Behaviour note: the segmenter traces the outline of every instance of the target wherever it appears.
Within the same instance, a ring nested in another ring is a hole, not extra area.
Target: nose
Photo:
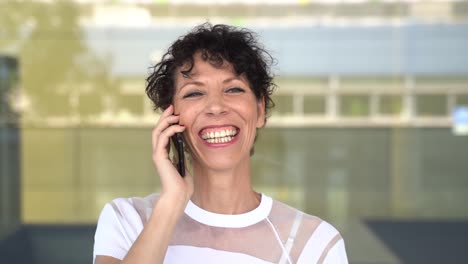
[[[222,115],[226,113],[227,113],[227,106],[225,103],[223,96],[218,94],[219,95],[213,95],[209,96],[207,104],[206,109],[207,114],[212,115]]]

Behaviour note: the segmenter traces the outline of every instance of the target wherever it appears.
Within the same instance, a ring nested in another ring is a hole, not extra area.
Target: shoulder
[[[98,220],[96,234],[96,236],[108,237],[111,233],[113,237],[117,234],[122,234],[126,237],[132,238],[129,240],[138,235],[141,230],[146,223],[152,210],[154,204],[157,200],[159,196],[154,194],[145,197],[117,198],[107,203],[102,210]]]
[[[299,263],[325,263],[337,254],[338,259],[345,259],[342,261],[336,261],[331,263],[347,263],[343,239],[339,231],[332,225],[319,217],[305,213],[295,208],[289,206],[281,202],[274,200],[271,214],[279,226],[285,226],[287,231],[284,237],[290,239],[294,238],[294,244],[291,249],[291,257]]]
[[[152,211],[153,206],[156,202],[159,196],[155,194],[144,197],[118,198],[106,203],[100,214],[94,238],[94,256],[98,255],[111,256],[122,260],[126,253],[137,238]]]
[[[338,263],[343,264],[348,263],[347,256],[342,235],[335,227],[326,221],[317,217],[309,215],[305,215],[305,224],[312,228],[306,233],[310,234],[299,256],[298,263]]]
[[[311,233],[315,233],[315,231],[320,231],[316,234],[320,236],[327,234],[339,234],[338,230],[333,226],[329,223],[317,216],[308,214],[295,208],[281,202],[273,199],[271,213],[271,218],[277,218],[283,222],[288,222],[301,221],[301,228],[305,229],[311,232]]]
[[[98,225],[111,221],[128,222],[140,222],[144,224],[152,210],[159,197],[159,194],[152,194],[145,197],[117,198],[105,204],[99,216]]]
[[[296,222],[300,223],[300,231],[303,232],[311,233],[324,221],[320,218],[316,216],[308,214],[288,205],[273,199],[271,212],[269,217],[273,221],[283,225],[292,226]]]
[[[131,220],[131,219],[138,220],[138,219],[145,223],[147,219],[159,197],[159,194],[152,194],[145,197],[117,198],[107,203],[104,207],[102,211],[101,216],[104,214],[111,214],[115,217],[120,219],[124,219]]]

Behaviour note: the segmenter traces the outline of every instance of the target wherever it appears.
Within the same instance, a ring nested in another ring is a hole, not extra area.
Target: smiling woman
[[[265,125],[269,109],[273,106],[270,96],[275,86],[269,68],[273,59],[257,42],[253,33],[245,29],[238,29],[231,26],[203,24],[175,42],[148,78],[147,93],[157,108],[164,110],[152,133],[153,160],[162,184],[162,192],[142,198],[115,199],[105,206],[100,216],[95,236],[94,259],[96,263],[309,263],[348,263],[343,240],[337,230],[320,218],[303,213],[254,190],[251,183],[250,160],[257,130]],[[171,136],[177,133],[182,133],[193,168],[183,178],[169,159],[168,146]]]
[[[236,168],[238,163],[244,158],[244,154],[249,152],[254,140],[257,128],[263,127],[265,118],[265,101],[261,98],[257,99],[244,73],[238,76],[233,69],[232,65],[226,62],[216,68],[208,61],[204,59],[201,52],[194,54],[194,64],[189,75],[176,72],[175,84],[176,88],[173,100],[175,111],[180,115],[179,124],[186,126],[185,137],[193,160],[194,170],[204,174],[203,168],[210,168],[220,170],[227,168]],[[213,181],[220,177],[214,176]]]

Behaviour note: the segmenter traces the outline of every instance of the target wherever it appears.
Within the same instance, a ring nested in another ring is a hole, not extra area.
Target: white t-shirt
[[[218,214],[206,211],[190,201],[176,227],[164,260],[164,264],[181,263],[252,263],[256,264],[277,263],[348,263],[343,239],[335,228],[317,217],[308,215],[262,194],[260,205],[255,209],[244,214],[230,215]],[[142,198],[118,198],[105,205],[100,215],[95,236],[94,256],[99,255],[111,256],[118,259],[124,258],[146,223],[159,196],[155,194]]]

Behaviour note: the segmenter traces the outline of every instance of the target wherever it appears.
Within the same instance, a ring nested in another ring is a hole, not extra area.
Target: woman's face
[[[198,165],[207,167],[216,170],[223,170],[233,168],[243,162],[248,162],[256,133],[256,129],[262,127],[265,119],[264,100],[257,100],[245,76],[238,76],[233,69],[232,65],[226,62],[219,68],[215,68],[208,62],[202,59],[199,52],[194,57],[194,66],[188,77],[184,76],[180,70],[176,71],[175,81],[176,91],[173,99],[176,114],[180,115],[179,123],[186,126],[185,139],[191,150],[193,161]],[[183,70],[188,67],[182,67]]]

